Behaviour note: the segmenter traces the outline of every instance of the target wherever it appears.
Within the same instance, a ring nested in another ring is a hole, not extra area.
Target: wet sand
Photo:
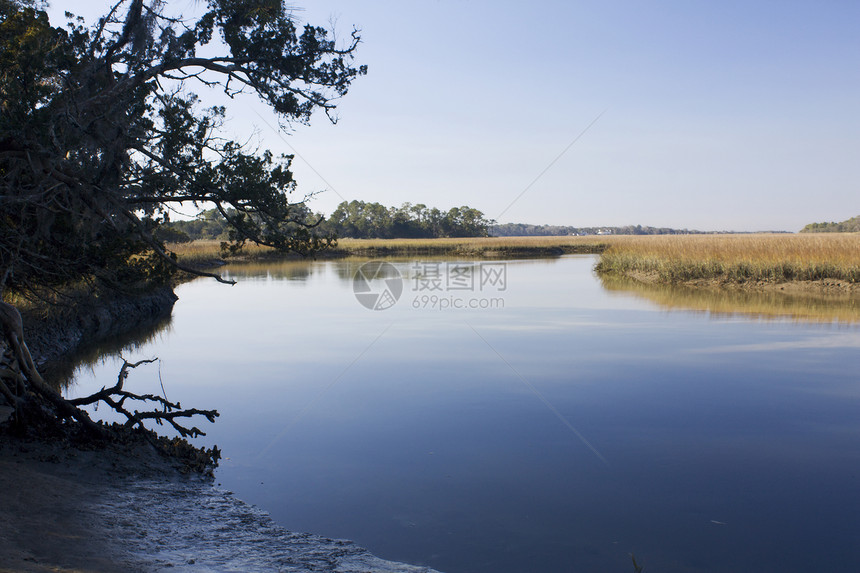
[[[265,511],[247,504],[216,486],[211,478],[181,474],[152,449],[141,445],[132,454],[125,450],[82,451],[44,443],[22,443],[1,438],[0,451],[0,572],[25,572],[252,571],[358,573],[435,573],[429,568],[387,561],[376,557],[350,541],[329,539],[310,534],[290,532],[273,522]]]
[[[144,571],[144,567],[125,551],[121,540],[111,539],[105,521],[106,517],[99,509],[102,503],[111,496],[126,478],[123,474],[131,465],[114,452],[63,451],[58,447],[36,443],[5,442],[0,449],[0,561],[0,571],[20,571],[29,572],[62,571],[100,572],[105,571]],[[153,452],[134,463],[143,471],[174,471]]]

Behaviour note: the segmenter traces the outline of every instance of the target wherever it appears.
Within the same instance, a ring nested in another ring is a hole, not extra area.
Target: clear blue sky
[[[583,226],[636,224],[708,230],[796,230],[811,221],[840,220],[860,214],[860,1],[694,1],[509,2],[433,0],[400,2],[328,0],[298,4],[300,20],[326,26],[332,18],[344,38],[355,24],[363,33],[357,61],[370,67],[340,105],[340,122],[332,127],[323,115],[283,136],[269,127],[277,124],[264,108],[241,106],[230,113],[237,134],[258,128],[260,145],[278,152],[298,152],[294,168],[303,192],[327,190],[312,202],[313,209],[328,213],[344,198],[398,205],[406,201],[444,208],[468,204],[501,221]],[[52,7],[93,16],[95,4],[55,0]],[[201,2],[168,2],[181,11],[201,8]]]

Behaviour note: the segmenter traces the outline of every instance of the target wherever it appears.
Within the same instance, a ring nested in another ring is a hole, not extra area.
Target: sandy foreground
[[[381,560],[352,542],[287,531],[273,522],[265,512],[237,499],[230,493],[215,486],[211,479],[181,475],[152,449],[140,448],[132,455],[118,450],[82,451],[44,443],[23,443],[0,437],[0,572],[22,572],[251,571],[359,573],[434,573],[432,569]]]
[[[107,517],[101,510],[104,502],[135,472],[172,471],[169,467],[155,455],[125,463],[116,452],[66,451],[43,444],[6,442],[0,449],[0,571],[42,572],[47,571],[143,571],[145,566],[127,553],[121,540],[111,539],[105,521]]]

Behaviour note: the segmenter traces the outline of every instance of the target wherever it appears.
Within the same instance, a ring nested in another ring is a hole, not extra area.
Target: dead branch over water
[[[13,427],[31,429],[46,434],[81,431],[90,441],[127,441],[129,432],[133,431],[164,453],[182,458],[195,469],[210,471],[217,463],[220,453],[217,448],[206,450],[157,436],[145,423],[152,422],[160,426],[167,423],[183,438],[193,438],[206,434],[197,427],[185,425],[184,421],[200,415],[212,423],[219,414],[216,410],[183,409],[180,403],[168,401],[166,397],[150,394],[135,394],[124,387],[131,370],[141,365],[151,363],[157,359],[143,360],[133,363],[124,360],[115,384],[86,397],[67,400],[44,380],[34,362],[24,339],[21,315],[15,307],[0,300],[0,321],[3,337],[0,343],[0,401],[5,401],[13,410],[11,415]],[[96,404],[103,402],[126,419],[124,424],[107,425],[93,420],[81,407]],[[78,424],[77,428],[69,427],[70,420]]]

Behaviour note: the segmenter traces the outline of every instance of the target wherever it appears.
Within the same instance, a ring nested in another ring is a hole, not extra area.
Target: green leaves
[[[13,3],[4,1],[0,5],[0,98],[2,129],[9,130],[14,128],[13,122],[20,122],[32,116],[49,101],[49,96],[59,87],[60,71],[71,61],[66,32],[51,27],[46,14],[27,7],[16,9]]]
[[[351,63],[360,38],[355,30],[346,45],[336,46],[325,29],[308,25],[298,31],[284,2],[279,0],[209,0],[207,11],[195,22],[168,17],[162,1],[123,0],[90,29],[72,18],[66,30],[51,25],[46,15],[23,0],[0,0],[0,218],[4,223],[0,237],[0,288],[25,289],[34,285],[101,276],[105,282],[122,283],[141,276],[164,277],[162,263],[173,263],[156,236],[165,214],[182,203],[215,208],[229,221],[236,244],[250,241],[308,254],[332,241],[319,231],[302,201],[290,201],[296,185],[290,170],[290,157],[275,158],[269,151],[249,150],[221,135],[226,109],[204,106],[196,90],[254,94],[274,109],[284,123],[308,121],[315,110],[322,110],[334,121],[335,100],[345,95],[352,81],[367,70]],[[206,57],[198,56],[198,48],[207,45]]]
[[[444,237],[472,237],[487,236],[490,223],[481,211],[467,206],[455,207],[444,213],[435,208],[429,209],[424,204],[414,205],[405,202],[400,208],[387,208],[378,203],[368,203],[356,200],[349,202],[342,202],[322,226],[340,237],[363,238],[421,238]]]

